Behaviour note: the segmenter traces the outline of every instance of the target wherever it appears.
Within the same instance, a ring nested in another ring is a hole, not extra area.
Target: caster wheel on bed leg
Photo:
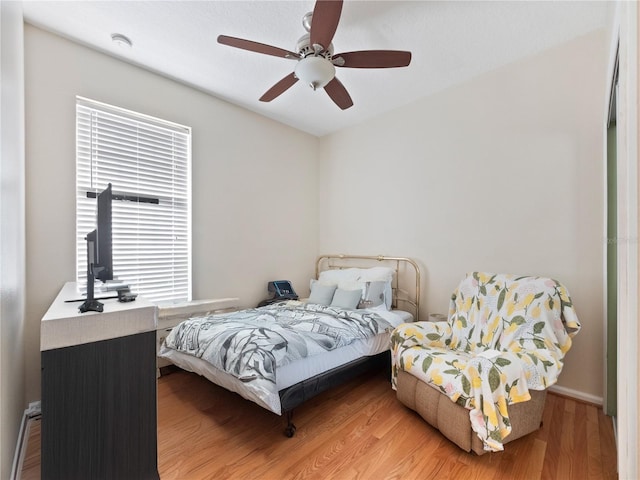
[[[286,417],[287,425],[284,431],[285,436],[289,438],[293,437],[294,436],[296,431],[296,427],[293,423],[292,418],[293,420],[293,410],[290,410],[286,412]]]
[[[295,425],[291,424],[286,427],[284,432],[285,434],[288,438],[292,438],[295,435],[296,429]]]

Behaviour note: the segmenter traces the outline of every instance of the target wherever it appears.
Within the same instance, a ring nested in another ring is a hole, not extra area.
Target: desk
[[[88,312],[81,315],[78,311],[81,302],[64,302],[79,296],[75,283],[71,282],[65,285],[43,318],[41,324],[42,398],[42,442],[41,451],[42,479],[158,479],[157,464],[157,415],[155,361],[155,344],[157,320],[157,307],[139,297],[135,302],[121,303],[114,299],[103,300],[104,313]]]

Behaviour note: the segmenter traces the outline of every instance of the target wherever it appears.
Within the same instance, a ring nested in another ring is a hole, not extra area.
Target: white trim
[[[554,385],[548,388],[549,392],[555,393],[581,401],[589,403],[600,406],[604,405],[603,404],[603,397],[590,394],[569,388],[557,385]]]
[[[634,2],[621,2],[619,24],[620,32],[620,60],[618,124],[618,240],[618,283],[619,287],[618,310],[618,469],[620,479],[638,478],[638,354],[636,349],[638,341],[638,210],[637,125],[638,109],[637,98],[638,64],[637,60],[638,48],[638,5]]]

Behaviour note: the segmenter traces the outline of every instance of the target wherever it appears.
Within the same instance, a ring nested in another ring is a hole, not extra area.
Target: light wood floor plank
[[[40,467],[41,429],[41,418],[39,417],[29,423],[29,438],[23,463],[22,476],[22,480],[39,480],[41,475]]]
[[[585,479],[588,478],[589,462],[587,423],[587,405],[579,402],[575,402],[574,419],[574,426],[572,450],[572,462],[574,471],[574,475]]]
[[[526,462],[519,461],[517,465],[521,468],[515,472],[514,478],[531,479],[538,479],[542,478],[542,472],[547,448],[547,444],[536,438],[534,438],[530,445],[530,449],[527,455],[528,458]]]
[[[600,438],[600,443],[602,464],[603,478],[610,480],[618,479],[617,468],[617,459],[616,442],[610,417],[606,416],[600,408],[598,414]]]
[[[597,409],[593,406],[587,406],[587,420],[586,424],[587,436],[587,450],[588,472],[588,480],[603,478],[603,476],[599,433],[598,414]]]
[[[543,427],[540,431],[544,430],[539,437],[547,443],[548,447],[546,451],[545,460],[543,465],[542,478],[547,479],[557,478],[559,461],[561,456],[560,447],[560,443],[562,436],[562,430],[565,398],[548,394],[545,406],[545,414],[548,409],[551,409],[549,421],[544,421]],[[556,448],[548,448],[551,443]]]
[[[575,402],[564,400],[564,414],[562,418],[562,425],[560,449],[560,453],[558,461],[558,468],[556,478],[585,478],[575,476],[574,466],[572,458],[574,443],[574,439],[573,435],[574,431],[575,411]]]

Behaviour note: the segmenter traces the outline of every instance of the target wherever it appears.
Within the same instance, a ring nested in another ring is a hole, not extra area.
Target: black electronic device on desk
[[[117,289],[118,299],[119,302],[130,302],[135,300],[137,296],[137,294],[132,293],[128,287],[124,287],[126,288],[121,288]]]
[[[292,286],[290,281],[286,280],[281,280],[277,281],[272,281],[268,282],[268,286],[269,298],[261,301],[258,307],[260,307],[288,300],[297,300],[298,296]]]

